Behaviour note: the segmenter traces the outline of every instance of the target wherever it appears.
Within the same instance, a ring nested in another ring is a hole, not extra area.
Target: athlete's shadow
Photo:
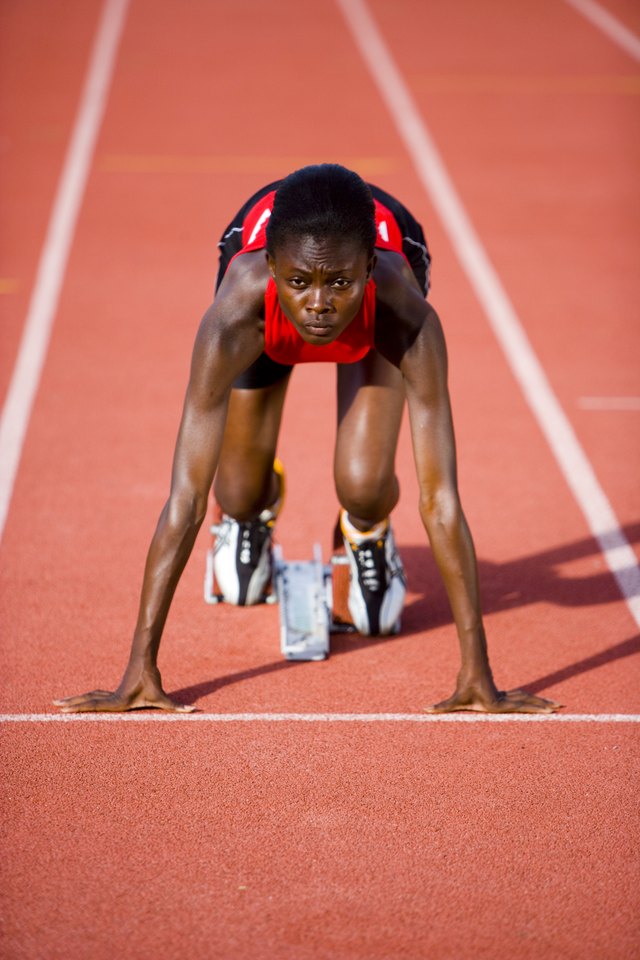
[[[483,612],[493,613],[543,602],[563,607],[602,605],[620,601],[620,591],[602,556],[599,546],[592,537],[587,538],[532,555],[501,563],[478,559]],[[428,549],[418,546],[401,547],[411,591],[420,592],[420,596],[405,608],[403,616],[403,633],[413,633],[450,622],[451,616],[447,598],[432,556]],[[593,557],[594,573],[573,576],[562,570],[562,565]],[[640,522],[623,528],[624,535],[630,544],[640,543]]]
[[[542,602],[568,607],[612,603],[620,600],[620,592],[610,572],[605,568],[598,545],[591,537],[502,564],[479,559],[478,563],[481,586],[483,609],[487,614]],[[451,614],[445,591],[428,547],[400,544],[411,593],[420,592],[419,596],[407,605],[403,613],[403,628],[400,637],[428,631],[432,628],[451,623]],[[522,684],[529,692],[538,693],[555,684],[640,652],[640,635],[635,635],[596,654],[564,666],[553,672]],[[171,696],[179,702],[190,704],[231,684],[302,666],[299,662],[279,660],[274,662],[224,676],[171,692]],[[331,657],[355,652],[383,643],[393,643],[396,637],[366,637],[358,634],[331,636]],[[562,565],[591,556],[598,565],[597,572],[586,576],[571,576],[559,569]],[[640,542],[640,523],[624,527],[623,531],[630,544]]]

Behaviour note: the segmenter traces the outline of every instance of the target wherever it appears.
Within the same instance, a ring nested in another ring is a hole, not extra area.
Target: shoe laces
[[[375,594],[386,587],[386,575],[384,551],[384,540],[375,541],[371,540],[355,546],[355,553],[358,565],[360,581],[371,592]]]
[[[247,565],[257,562],[264,543],[265,539],[271,535],[274,521],[266,521],[261,517],[257,519],[248,521],[237,521],[227,515],[223,515],[216,538],[215,549],[216,553],[229,543],[234,524],[238,527],[238,539],[240,547],[239,559],[242,564]]]
[[[257,563],[260,557],[265,540],[270,536],[271,530],[270,526],[261,519],[257,519],[252,521],[247,521],[239,524],[239,542],[240,546],[239,559],[240,563],[247,565],[252,565]]]

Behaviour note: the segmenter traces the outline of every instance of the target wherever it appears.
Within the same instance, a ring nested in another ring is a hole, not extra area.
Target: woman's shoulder
[[[229,265],[215,297],[214,304],[218,304],[226,309],[234,305],[243,312],[254,306],[261,309],[264,302],[264,295],[270,275],[264,250],[244,253],[236,256]]]
[[[258,285],[266,286],[270,274],[265,249],[250,251],[239,253],[231,260],[219,289],[224,285],[231,286],[245,285],[249,286]]]
[[[411,268],[407,261],[401,254],[391,251],[377,250],[373,276],[376,286],[376,294],[377,306],[385,311],[395,315],[399,319],[425,315],[425,299]]]
[[[397,365],[416,339],[422,328],[428,315],[429,307],[408,263],[401,255],[390,251],[379,251],[373,274],[376,286],[376,310],[375,333],[376,346],[389,360]]]

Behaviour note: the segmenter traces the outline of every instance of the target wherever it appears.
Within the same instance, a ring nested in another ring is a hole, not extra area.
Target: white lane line
[[[219,723],[292,722],[315,723],[477,723],[545,722],[560,723],[640,723],[640,714],[492,714],[470,713],[444,714],[382,713],[210,713],[131,713],[22,714],[0,714],[0,724],[19,723],[125,722],[198,722]]]
[[[640,61],[640,39],[607,10],[593,0],[564,0],[571,6],[589,20],[605,34],[635,59]]]
[[[640,397],[626,396],[628,397],[580,397],[578,401],[578,406],[583,409],[590,410],[621,411],[640,411]]]
[[[101,123],[127,8],[128,0],[105,0],[80,103],[57,191],[41,255],[15,368],[0,422],[0,540],[4,530],[24,442],[44,363],[77,221],[85,189],[96,140]]]
[[[624,535],[612,508],[535,354],[522,325],[467,213],[415,102],[363,0],[336,0],[404,143],[426,192],[437,212],[507,360],[573,494],[616,580],[635,622],[640,626],[640,571],[635,554]]]

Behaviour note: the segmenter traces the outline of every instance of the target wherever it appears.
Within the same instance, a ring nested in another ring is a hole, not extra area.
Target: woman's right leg
[[[222,514],[215,546],[214,565],[216,579],[225,601],[239,605],[250,605],[261,601],[271,580],[271,535],[283,492],[283,476],[274,467],[280,425],[289,377],[288,371],[281,379],[264,387],[232,390],[220,459],[214,483],[215,497]]]
[[[223,442],[214,485],[215,498],[222,511],[237,520],[245,521],[254,519],[278,498],[278,484],[273,468],[284,402],[289,379],[287,374],[283,379],[266,387],[251,389],[232,389]]]

